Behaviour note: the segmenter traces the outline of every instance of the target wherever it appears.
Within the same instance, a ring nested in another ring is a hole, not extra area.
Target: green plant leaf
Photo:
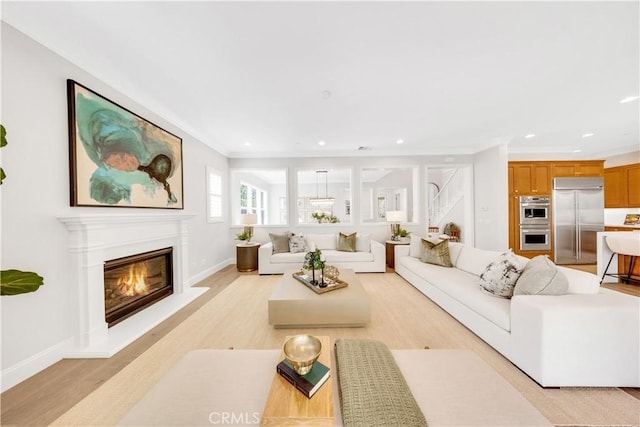
[[[6,175],[3,169],[0,166],[0,185],[1,185],[3,181],[6,177]]]
[[[6,146],[8,142],[7,143],[6,134],[6,130],[4,126],[2,125],[0,125],[0,147],[2,147]]]
[[[11,269],[9,270],[4,270],[0,271],[0,295],[15,295],[25,293],[33,292],[39,289],[44,283],[44,278],[33,272],[27,272]]]

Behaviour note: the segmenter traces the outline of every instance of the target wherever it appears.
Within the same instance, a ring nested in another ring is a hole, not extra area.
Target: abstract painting
[[[71,206],[97,206],[183,209],[182,139],[172,134],[72,80],[67,80],[69,120]]]

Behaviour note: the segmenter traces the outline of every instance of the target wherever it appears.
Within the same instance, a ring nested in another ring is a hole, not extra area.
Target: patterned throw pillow
[[[421,262],[447,267],[453,267],[450,259],[449,248],[449,244],[448,240],[443,240],[436,243],[421,238],[422,246]]]
[[[307,250],[306,242],[303,235],[301,234],[289,233],[289,252],[294,253],[306,252]]]
[[[357,251],[356,250],[356,233],[354,233],[347,235],[341,232],[340,232],[338,236],[337,251],[353,252]]]
[[[526,265],[522,273],[515,286],[513,295],[563,295],[567,293],[568,287],[568,278],[557,268],[553,262],[544,255],[533,257]]]
[[[523,270],[519,260],[510,250],[502,254],[488,265],[484,271],[480,276],[481,288],[495,296],[505,298],[512,298],[515,285]]]
[[[289,237],[288,233],[282,234],[277,234],[269,233],[270,238],[273,246],[273,253],[282,253],[289,252]]]

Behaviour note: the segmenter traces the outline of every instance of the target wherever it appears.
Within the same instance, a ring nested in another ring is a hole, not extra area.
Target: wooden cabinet
[[[640,207],[640,164],[633,164],[604,169],[604,175],[605,179],[604,186],[605,208],[631,208]]]
[[[627,171],[627,190],[628,206],[633,207],[640,207],[640,164],[637,164],[630,167]]]
[[[512,175],[513,173],[512,189],[513,193],[519,195],[550,195],[551,191],[551,182],[550,165],[545,162],[509,162],[513,168]]]
[[[554,161],[552,164],[552,177],[594,177],[603,176],[604,170],[604,160],[596,160],[594,161]]]
[[[508,163],[509,213],[509,245],[515,252],[528,257],[543,254],[553,257],[553,250],[542,253],[527,252],[519,253],[519,239],[520,234],[519,221],[519,197],[530,195],[545,195],[550,196],[552,192],[552,182],[554,177],[591,177],[604,176],[604,160],[568,161],[553,161],[516,161]],[[551,238],[553,248],[553,234]]]

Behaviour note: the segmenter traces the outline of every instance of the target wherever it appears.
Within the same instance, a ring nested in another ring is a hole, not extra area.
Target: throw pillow
[[[450,259],[449,248],[449,244],[448,240],[443,240],[437,243],[434,243],[428,240],[422,239],[422,247],[421,261],[427,263],[447,267],[453,267]]]
[[[356,252],[356,234],[355,232],[351,234],[347,235],[341,232],[340,232],[338,236],[337,250],[347,252]]]
[[[522,272],[523,268],[513,252],[509,251],[502,254],[488,265],[480,276],[480,284],[481,288],[495,296],[506,298],[511,298],[514,293],[514,287]]]
[[[297,253],[306,252],[307,248],[305,240],[303,235],[301,234],[289,233],[289,251],[292,253]]]
[[[277,234],[269,233],[269,236],[273,245],[273,253],[282,253],[289,252],[289,237],[288,233],[282,234]]]
[[[568,281],[566,277],[547,256],[541,255],[535,257],[528,262],[523,271],[515,286],[514,295],[563,295],[567,293],[568,285]]]

